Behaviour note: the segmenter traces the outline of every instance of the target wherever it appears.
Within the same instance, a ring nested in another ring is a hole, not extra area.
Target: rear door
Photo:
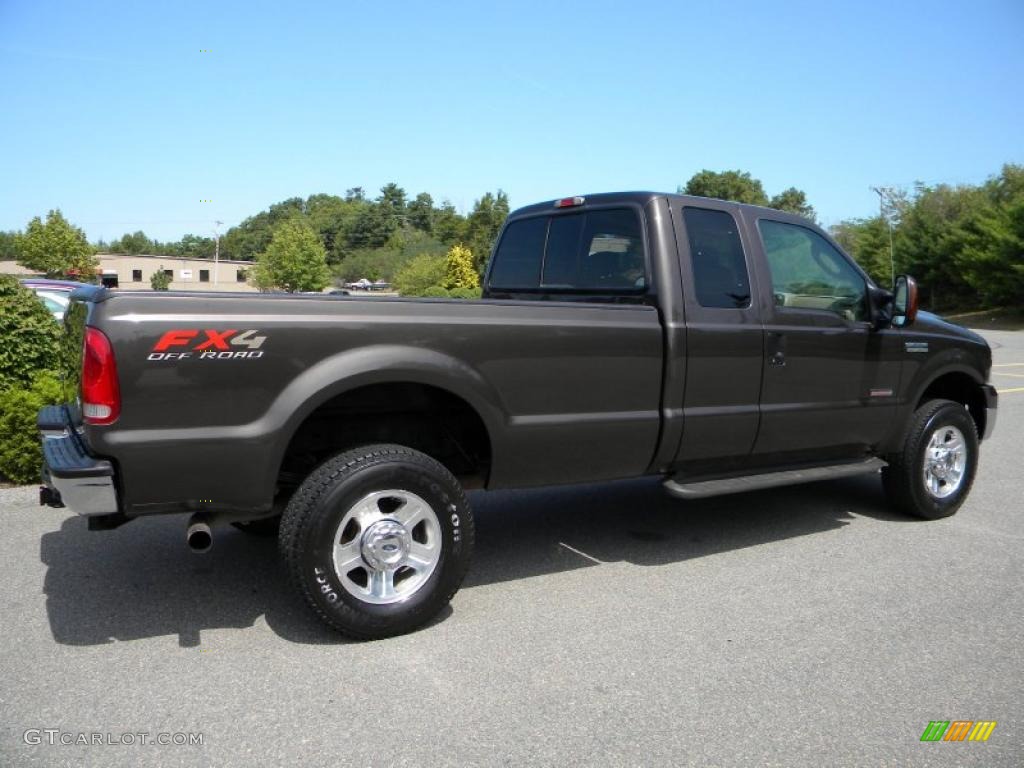
[[[704,201],[698,206],[673,199],[672,212],[679,247],[682,288],[685,302],[687,363],[683,410],[683,435],[675,463],[697,472],[704,464],[717,470],[744,463],[754,445],[759,423],[759,403],[764,352],[755,278],[749,262],[747,237],[739,225],[736,206],[711,200]]]
[[[762,281],[772,287],[764,294],[765,352],[761,401],[761,424],[754,451],[755,458],[780,461],[821,460],[859,455],[881,439],[894,412],[899,370],[888,347],[896,340],[891,334],[871,330],[866,279],[853,262],[819,231],[792,218],[749,213],[748,232],[755,248],[755,263]]]

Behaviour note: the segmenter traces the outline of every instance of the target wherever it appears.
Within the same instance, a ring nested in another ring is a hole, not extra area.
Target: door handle
[[[776,332],[769,332],[768,336],[769,364],[773,366],[785,366],[785,352],[786,342],[784,334]]]

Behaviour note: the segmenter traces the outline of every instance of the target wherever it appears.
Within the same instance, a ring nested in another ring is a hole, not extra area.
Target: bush
[[[16,387],[25,387],[35,380],[41,371],[55,371],[58,367],[61,327],[33,292],[20,286],[16,279],[8,275],[0,275],[0,391]]]
[[[446,263],[444,283],[444,287],[450,290],[461,289],[474,289],[480,285],[479,276],[475,267],[472,252],[462,245],[456,244],[446,254]]]
[[[452,298],[461,299],[481,299],[481,288],[474,288],[462,287],[451,289],[448,293]]]
[[[395,286],[402,296],[424,296],[426,291],[433,287],[440,287],[445,275],[446,261],[444,256],[421,254],[413,259],[396,274],[394,281]]]
[[[39,480],[42,457],[39,437],[36,426],[36,414],[43,406],[61,402],[61,386],[52,374],[43,374],[30,386],[17,386],[0,393],[0,476],[14,483],[28,483]]]
[[[420,295],[421,297],[430,298],[448,298],[450,295],[446,289],[440,286],[431,286],[423,290],[423,291]]]

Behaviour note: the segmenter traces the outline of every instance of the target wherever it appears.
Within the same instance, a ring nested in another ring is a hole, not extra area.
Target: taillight
[[[83,418],[86,423],[96,425],[105,425],[113,423],[118,417],[120,410],[120,396],[115,358],[110,341],[101,331],[88,326],[85,330],[81,384],[81,397]]]
[[[579,196],[560,199],[555,201],[554,207],[559,208],[580,206],[584,204],[586,198]]]

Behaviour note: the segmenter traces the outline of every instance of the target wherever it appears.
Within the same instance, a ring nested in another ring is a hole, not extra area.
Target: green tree
[[[794,187],[791,187],[772,197],[768,204],[771,208],[796,214],[812,220],[816,220],[816,213],[814,209],[808,202],[804,192]]]
[[[466,219],[459,214],[453,204],[449,201],[445,200],[435,212],[433,226],[433,235],[447,246],[466,239]]]
[[[891,286],[893,278],[890,262],[890,235],[888,222],[879,215],[874,218],[845,220],[831,227],[831,233],[836,240],[880,286]]]
[[[415,199],[407,205],[407,214],[410,225],[424,232],[430,233],[432,229],[434,214],[433,198],[428,193],[424,192],[417,195]]]
[[[479,287],[480,281],[471,250],[461,245],[455,245],[447,253],[445,259],[445,273],[442,285],[447,290],[468,288],[474,289]]]
[[[133,233],[127,233],[118,240],[113,241],[109,247],[111,252],[115,253],[135,255],[140,254],[151,254],[158,250],[158,243],[149,239],[143,231],[137,231]]]
[[[173,278],[163,269],[162,266],[150,276],[150,281],[152,289],[158,291],[164,291],[168,290]]]
[[[394,285],[402,296],[423,296],[432,289],[443,288],[442,284],[446,275],[446,258],[442,256],[424,254],[414,258],[397,273],[394,280]]]
[[[277,288],[289,292],[320,291],[330,283],[330,272],[328,268],[324,246],[314,231],[301,217],[295,216],[278,225],[266,250],[258,257],[252,276],[253,283],[263,290]]]
[[[17,233],[13,231],[0,231],[0,260],[17,260],[18,254],[16,245],[17,237]]]
[[[475,267],[481,275],[485,269],[487,260],[501,227],[509,213],[509,202],[506,193],[500,190],[495,194],[487,193],[474,203],[474,207],[467,218],[466,239],[475,256]]]
[[[743,203],[765,206],[769,205],[769,199],[760,181],[751,177],[750,173],[737,170],[718,172],[705,169],[693,175],[680,190],[683,194],[727,200]]]
[[[15,243],[19,257],[18,261],[23,267],[45,273],[48,277],[76,276],[90,279],[94,276],[98,263],[82,230],[70,224],[58,209],[48,212],[45,223],[37,216],[29,222],[24,233],[17,236]]]

